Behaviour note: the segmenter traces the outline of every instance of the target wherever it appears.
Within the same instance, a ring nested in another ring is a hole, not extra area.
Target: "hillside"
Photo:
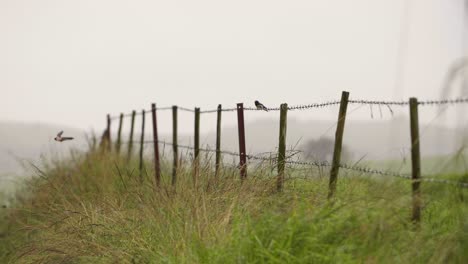
[[[82,156],[66,162],[57,161],[39,177],[31,180],[21,199],[11,206],[1,209],[0,214],[3,218],[0,227],[0,263],[234,263],[461,263],[468,262],[467,190],[455,186],[429,182],[422,182],[423,205],[421,225],[411,222],[411,182],[400,178],[377,178],[354,175],[339,178],[336,195],[332,201],[327,199],[328,178],[319,176],[316,170],[288,168],[288,174],[294,174],[298,178],[288,178],[282,192],[276,192],[275,168],[267,165],[250,169],[248,178],[240,183],[237,168],[225,168],[216,179],[211,165],[203,162],[197,182],[193,182],[190,163],[186,161],[178,171],[176,186],[171,186],[171,167],[163,165],[161,187],[155,187],[152,166],[147,166],[147,172],[139,176],[136,156],[130,164],[117,156],[98,152]],[[466,176],[454,175],[439,175],[459,181],[466,181]]]

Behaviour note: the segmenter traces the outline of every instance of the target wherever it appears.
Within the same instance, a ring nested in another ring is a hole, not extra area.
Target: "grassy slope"
[[[0,262],[31,263],[282,263],[468,263],[468,190],[432,183],[423,183],[424,206],[422,224],[418,230],[409,222],[411,203],[409,181],[373,179],[358,177],[341,177],[338,182],[337,197],[333,204],[326,201],[328,181],[325,177],[314,177],[307,180],[288,180],[285,191],[279,194],[274,192],[275,180],[269,176],[273,172],[266,166],[249,169],[249,179],[241,185],[235,169],[226,168],[218,182],[214,180],[211,170],[204,168],[198,186],[194,189],[189,168],[180,170],[176,191],[169,187],[170,166],[163,166],[164,186],[155,193],[151,176],[145,176],[141,183],[134,163],[128,164],[116,157],[105,157],[95,154],[44,168],[41,176],[29,184],[33,194],[20,199],[15,208],[3,209],[4,218],[0,238]],[[295,169],[293,173],[297,176],[319,175],[312,171]]]

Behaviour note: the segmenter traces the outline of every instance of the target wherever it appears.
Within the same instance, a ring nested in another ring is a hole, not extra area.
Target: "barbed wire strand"
[[[182,111],[191,112],[193,112],[194,114],[195,111],[196,110],[184,107],[178,106],[178,109]]]
[[[346,170],[349,170],[366,174],[380,175],[383,176],[389,176],[411,180],[411,174],[405,174],[389,171],[385,171],[371,168],[345,164],[341,163],[339,167]],[[468,188],[468,182],[454,181],[456,180],[439,179],[432,177],[426,176],[422,176],[418,181],[430,182],[439,183],[443,183],[461,187],[464,188]],[[317,167],[320,168],[333,166],[327,161],[314,161],[310,162],[304,161],[296,161],[286,160],[285,163],[288,164]],[[246,154],[246,158],[250,160],[270,161],[276,161],[276,154],[269,158],[248,154]],[[240,155],[238,152],[222,150],[219,153],[237,157]],[[200,151],[205,152],[216,153],[216,150],[208,148],[199,148]],[[176,145],[180,148],[192,150],[196,149],[192,146],[182,145]],[[158,144],[173,145],[173,143],[164,141],[158,141]],[[143,141],[144,144],[154,143],[154,141]],[[141,143],[138,141],[133,141],[136,143]],[[267,154],[273,153],[272,151]]]
[[[385,106],[388,108],[393,116],[393,111],[390,106],[405,106],[409,105],[409,101],[387,101],[355,99],[351,99],[347,101],[350,104],[354,104],[369,105],[372,110],[372,105]],[[428,100],[418,101],[418,105],[425,106],[441,105],[454,104],[459,104],[468,103],[468,98],[456,98],[454,99],[432,100]],[[308,104],[302,105],[298,105],[288,106],[288,110],[306,110],[316,108],[321,108],[340,104],[340,101],[331,101],[329,102]],[[177,106],[182,111],[191,112],[195,112],[195,110],[187,107]],[[244,110],[247,111],[265,111],[262,109],[258,109],[254,107],[245,107]],[[229,112],[236,111],[238,108],[226,108],[220,110],[223,112]],[[205,110],[199,112],[201,113],[215,113],[219,110],[215,109]],[[159,107],[155,109],[160,111],[172,109],[172,107]],[[268,111],[280,111],[280,107],[274,107],[272,108],[267,108]],[[128,113],[123,115],[126,117],[130,117],[133,113]],[[119,119],[120,115],[116,116],[112,116],[111,119]],[[144,111],[147,113],[151,112],[151,109]],[[141,112],[137,112],[136,115],[141,115]]]
[[[437,100],[431,100],[418,102],[419,105],[434,105],[453,104],[457,104],[468,103],[468,98],[457,98],[453,99]]]
[[[172,108],[172,106],[168,106],[170,107],[157,107],[156,110],[159,111],[171,110]],[[127,113],[125,113],[124,112],[123,117],[131,117],[133,113],[131,112]],[[120,113],[119,115],[113,116],[111,116],[111,120],[115,120],[120,118]],[[141,115],[141,111],[136,111],[135,109],[135,116],[137,116]],[[152,111],[152,109],[147,109],[149,110],[142,110],[146,113],[151,113]]]
[[[361,167],[345,164],[339,164],[339,167],[346,170],[350,170],[367,174],[375,174],[385,176],[391,176],[406,179],[412,181],[411,174],[403,174],[395,172],[389,171],[384,171],[366,167]],[[443,183],[461,187],[468,188],[468,182],[454,181],[456,180],[439,179],[432,177],[428,176],[424,176],[416,181],[424,182],[428,182]],[[286,161],[286,163],[299,165],[303,165],[321,167],[330,167],[332,166],[329,162],[325,161],[304,162],[298,161]]]
[[[237,108],[227,108],[223,109],[222,107],[221,112],[230,112],[237,111]],[[215,113],[219,110],[215,109],[212,109],[214,110],[205,110],[199,112],[201,113]],[[244,109],[245,111],[245,108]]]

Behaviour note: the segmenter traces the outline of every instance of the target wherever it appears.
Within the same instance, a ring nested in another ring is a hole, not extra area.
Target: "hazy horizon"
[[[161,106],[177,105],[212,109],[221,103],[225,107],[234,107],[239,101],[250,107],[256,99],[276,108],[280,103],[305,104],[339,99],[342,90],[350,91],[351,98],[368,99],[405,100],[412,95],[424,99],[439,98],[444,77],[453,62],[466,55],[466,15],[463,8],[463,0],[399,1],[370,0],[346,1],[239,1],[230,3],[213,1],[184,1],[164,2],[142,1],[17,1],[0,1],[0,87],[4,93],[0,100],[0,120],[52,123],[99,131],[105,127],[105,115],[149,108],[152,101]],[[336,119],[336,106],[318,111],[295,112],[294,117],[301,119]],[[191,131],[192,115],[180,113],[180,131]],[[170,112],[159,114],[161,126],[170,128]],[[368,119],[370,109],[356,111],[354,115],[360,119]],[[207,117],[203,124],[213,128],[215,118]],[[247,121],[264,116],[260,113],[248,113]],[[236,122],[234,117],[222,119],[228,125]],[[430,120],[436,113],[432,110],[424,120]]]
[[[57,145],[52,139],[60,129],[77,138],[82,146],[85,142],[84,134],[76,135],[77,131],[94,132],[99,137],[104,130],[108,113],[115,117],[133,110],[149,109],[153,101],[159,107],[177,105],[189,108],[200,107],[202,111],[216,108],[219,103],[229,109],[242,101],[246,107],[253,107],[254,100],[259,100],[269,107],[276,107],[285,102],[291,106],[339,100],[342,91],[350,91],[350,99],[404,100],[413,95],[422,100],[439,98],[447,75],[454,63],[467,56],[468,34],[466,0],[395,1],[373,0],[339,1],[252,1],[222,2],[206,0],[194,2],[184,0],[169,2],[108,0],[96,1],[0,1],[0,89],[4,92],[0,99],[0,123],[13,122],[32,127],[54,127],[34,138],[36,131],[14,132],[16,145],[12,146],[7,136],[0,143],[22,151],[29,143],[34,154],[45,148],[61,148],[68,145]],[[408,116],[408,106],[376,106],[349,104],[346,126],[390,122]],[[420,107],[421,135],[438,127],[459,128],[465,124],[467,107],[463,104],[445,109],[434,106]],[[339,105],[288,112],[288,123],[307,123],[316,121],[336,122]],[[279,120],[279,112],[247,111],[245,115],[248,134],[251,125],[267,120]],[[194,115],[190,112],[179,111],[178,129],[181,137],[193,134]],[[172,133],[172,115],[170,110],[158,111],[158,129],[161,136]],[[368,140],[383,143],[382,148],[389,146],[400,131],[380,131],[367,135]],[[333,138],[334,128],[320,127],[326,131],[307,130],[301,135],[302,127],[290,127],[288,134],[306,138],[324,133]],[[216,113],[201,115],[201,133],[206,136],[215,130]],[[461,92],[463,78],[468,79],[466,70],[455,79],[449,98],[468,96],[468,90]],[[222,127],[231,130],[237,123],[236,112],[223,112]],[[151,114],[146,114],[146,139],[151,139]],[[269,138],[278,132],[266,127],[254,135],[267,133]],[[361,134],[347,135],[345,130],[345,145]],[[262,149],[274,149],[277,141],[272,139]],[[128,133],[130,118],[125,118],[122,133]],[[141,116],[137,116],[135,132],[140,132]],[[116,134],[118,120],[113,120],[111,131]],[[430,148],[442,147],[434,140]],[[236,145],[234,136],[227,144]],[[32,139],[23,141],[17,134]],[[256,143],[248,140],[249,147]]]

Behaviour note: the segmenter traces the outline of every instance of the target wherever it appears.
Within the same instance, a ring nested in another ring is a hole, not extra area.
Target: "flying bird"
[[[68,140],[72,140],[75,138],[71,137],[62,137],[63,131],[60,131],[54,139],[55,141],[62,142]]]
[[[264,110],[268,112],[267,106],[266,108],[262,103],[258,102],[260,101],[255,100],[255,105],[258,110]]]

